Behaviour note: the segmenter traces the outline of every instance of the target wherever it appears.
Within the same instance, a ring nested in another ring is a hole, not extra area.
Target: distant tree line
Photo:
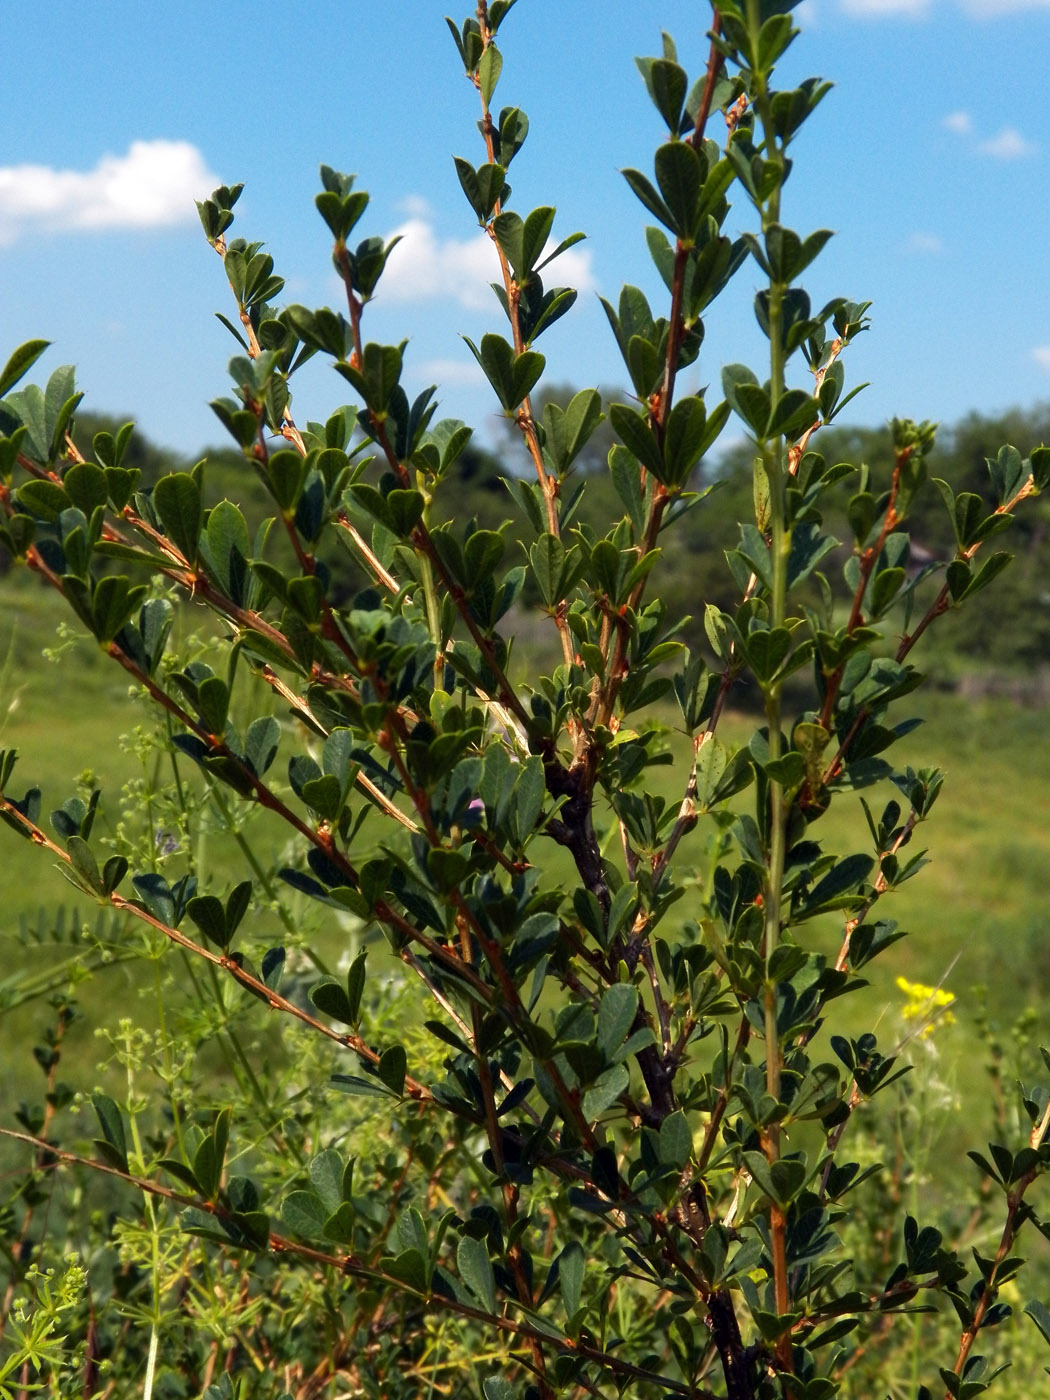
[[[1017,561],[996,583],[983,610],[969,613],[961,626],[948,617],[939,632],[931,668],[943,685],[978,672],[988,677],[1030,674],[1050,664],[1050,502],[1038,501],[1018,518],[996,546],[1014,552]],[[682,634],[691,645],[703,645],[703,611],[706,603],[731,608],[733,583],[724,566],[724,553],[736,546],[736,521],[747,517],[752,489],[752,451],[741,438],[724,449],[713,472],[695,483],[696,497],[681,525],[660,540],[670,563],[662,596],[671,614],[687,619]],[[956,494],[969,490],[992,503],[985,460],[1005,441],[1021,447],[1050,439],[1050,404],[993,415],[971,413],[957,423],[939,428],[928,482],[914,506],[913,568],[951,557],[950,523],[932,477],[950,481]],[[524,522],[513,481],[527,464],[510,422],[491,444],[473,440],[462,454],[451,477],[440,484],[437,506],[463,525],[474,519],[481,528],[497,529],[509,520],[512,537]],[[811,445],[830,463],[868,464],[875,482],[887,482],[892,462],[890,428],[884,427],[832,427],[815,435]],[[250,513],[265,511],[268,494],[236,449],[221,447],[204,451],[206,494],[212,503],[228,497]],[[578,458],[576,479],[588,478],[575,523],[584,530],[617,510],[616,493],[605,466],[613,435],[604,422]],[[142,470],[145,488],[168,471],[188,469],[194,463],[135,432],[124,462]],[[113,431],[120,420],[86,412],[77,418],[73,435],[79,447],[89,453],[92,437],[101,430]],[[348,596],[366,583],[348,552],[324,560]],[[857,483],[855,476],[845,478],[838,488],[839,521],[832,521],[839,538],[849,540],[846,512]],[[565,405],[574,391],[568,386],[553,390],[547,400]],[[525,590],[523,606],[538,609],[541,600]],[[608,390],[607,401],[627,398],[622,391]],[[827,577],[840,576],[833,559]]]

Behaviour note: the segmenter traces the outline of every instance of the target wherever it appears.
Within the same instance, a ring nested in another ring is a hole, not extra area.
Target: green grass
[[[930,819],[915,834],[913,848],[929,847],[930,864],[880,907],[912,934],[870,968],[871,986],[836,1007],[836,1029],[852,1034],[875,1027],[887,1053],[903,1030],[896,976],[949,988],[958,995],[957,1021],[914,1050],[917,1072],[879,1102],[876,1121],[890,1145],[882,1159],[911,1161],[910,1208],[956,1233],[966,1226],[954,1213],[973,1201],[973,1170],[963,1154],[994,1132],[984,1049],[975,1042],[976,984],[985,984],[990,1015],[1006,1028],[1027,1006],[1045,1004],[1050,988],[1050,953],[1044,895],[1045,872],[1050,869],[1050,824],[1043,819],[1050,782],[1050,746],[1045,741],[1045,715],[1007,703],[970,702],[950,693],[912,696],[897,715],[920,714],[925,722],[893,751],[896,764],[941,767],[947,779]],[[89,769],[105,792],[98,827],[103,837],[117,817],[121,787],[144,772],[134,746],[113,741],[148,719],[123,673],[86,640],[71,645],[57,664],[43,660],[42,649],[58,645],[54,596],[25,582],[6,591],[0,638],[0,747],[17,747],[21,757],[12,789],[19,794],[32,784],[43,788],[42,818],[73,791],[79,774]],[[20,968],[27,976],[45,973],[72,952],[62,941],[21,946],[12,937],[21,921],[63,905],[69,918],[91,923],[97,912],[57,874],[51,857],[5,830],[0,831],[0,980]],[[100,1067],[109,1050],[95,1030],[128,1015],[146,1027],[156,1025],[157,995],[149,961],[109,966],[78,993],[85,1014],[70,1033],[62,1074],[84,1090],[102,1082],[119,1092]],[[46,1007],[38,1000],[0,1018],[0,1062],[8,1103],[40,1097],[41,1077],[28,1052],[49,1019]],[[869,850],[870,841],[857,794],[843,794],[810,833],[833,851]],[[236,838],[207,825],[195,834],[195,861],[220,887],[247,874]],[[298,929],[315,936],[334,963],[349,936],[329,911],[287,890],[281,891]],[[284,850],[284,861],[295,861],[279,821],[256,810],[246,834],[265,862]],[[291,941],[272,912],[254,909],[241,943],[252,956],[270,943]],[[687,771],[687,742],[676,734],[674,765],[653,769],[654,787],[671,802],[679,800]],[[548,878],[570,888],[573,875],[566,852],[540,841],[535,856],[550,860]],[[681,860],[702,872],[710,824],[702,820],[681,846]],[[726,743],[745,743],[759,720],[737,712],[726,716],[720,734]],[[840,944],[841,922],[828,918],[802,935],[833,955]],[[279,1024],[260,1021],[251,1032],[250,1053],[278,1053]],[[1031,1342],[1023,1319],[996,1343],[1022,1349]],[[898,793],[888,785],[864,792],[874,812]],[[175,949],[164,952],[164,967],[182,984],[187,974]],[[293,746],[289,735],[273,772],[281,775]],[[1040,1240],[1026,1243],[1040,1259],[1040,1284],[1047,1268]],[[677,713],[667,706],[659,715],[672,731]],[[687,895],[668,921],[690,914]],[[980,1239],[982,1252],[994,1252],[995,1240]],[[531,669],[519,654],[521,674]]]
[[[947,777],[941,798],[913,840],[913,848],[928,847],[930,865],[882,905],[912,934],[887,961],[887,973],[873,967],[876,988],[885,998],[897,973],[932,985],[944,978],[961,994],[974,983],[987,984],[994,1013],[1008,1017],[1030,998],[1050,992],[1050,951],[1043,900],[1044,872],[1050,868],[1050,827],[1040,816],[1050,778],[1050,754],[1041,713],[1000,702],[971,703],[949,693],[914,697],[913,710],[927,721],[894,750],[895,762],[943,767]],[[78,775],[90,770],[104,794],[99,830],[112,820],[121,786],[144,771],[133,744],[116,745],[112,737],[145,722],[144,706],[133,698],[125,675],[86,640],[70,643],[58,663],[43,660],[42,649],[59,645],[54,595],[26,580],[6,589],[6,609],[0,623],[0,658],[8,658],[0,677],[0,746],[17,748],[21,759],[11,789],[42,788],[44,816],[73,792]],[[19,917],[73,897],[44,855],[5,835],[0,865],[0,928],[10,929]],[[831,849],[867,849],[870,842],[857,796],[845,794],[811,833]],[[240,878],[240,854],[231,838],[212,834],[198,853],[219,877]],[[677,743],[675,765],[653,770],[655,789],[677,802],[685,776],[685,745]],[[681,848],[683,860],[702,865],[707,830],[703,820]],[[750,716],[729,715],[720,733],[729,742],[745,742],[754,723]],[[284,844],[284,831],[261,825],[266,853]],[[554,875],[572,878],[563,853],[556,853]],[[864,793],[875,810],[896,791]],[[827,925],[820,935],[833,947],[838,931]],[[660,717],[673,726],[675,714],[668,708]]]
[[[871,986],[842,1004],[846,1029],[855,1034],[896,1016],[904,999],[893,983],[898,974],[929,985],[943,983],[958,995],[960,1026],[972,1026],[975,984],[985,985],[991,1016],[1004,1025],[1050,993],[1050,950],[1044,910],[1044,872],[1050,868],[1050,827],[1040,816],[1050,781],[1050,754],[1041,713],[1005,703],[972,703],[950,693],[911,697],[925,722],[893,751],[896,763],[944,768],[947,777],[941,798],[913,840],[913,849],[929,848],[929,865],[879,907],[912,935],[870,968]],[[24,579],[8,587],[0,631],[0,746],[17,748],[21,757],[11,789],[18,795],[34,784],[43,790],[42,818],[74,791],[78,776],[88,769],[104,793],[96,833],[104,838],[119,814],[121,788],[145,771],[134,744],[113,742],[147,720],[144,703],[132,696],[126,676],[88,641],[69,643],[58,664],[43,659],[42,650],[58,645],[55,601],[50,591]],[[0,933],[7,966],[39,970],[43,956],[39,948],[20,949],[11,939],[21,920],[48,922],[48,911],[64,905],[77,920],[93,921],[92,905],[62,880],[49,856],[4,831],[0,835]],[[194,859],[204,878],[231,884],[248,874],[237,838],[219,831],[212,820],[195,833]],[[810,833],[832,851],[868,850],[871,845],[857,794],[843,794]],[[143,970],[133,965],[111,968],[86,991],[90,1014],[129,1009]],[[322,947],[334,960],[348,936],[327,911],[282,887],[280,894],[300,927],[322,930]],[[281,823],[256,811],[248,833],[262,860],[296,861]],[[686,777],[687,743],[674,736],[675,764],[653,770],[654,788],[677,803]],[[272,912],[256,911],[244,943],[252,953],[289,938]],[[703,872],[709,824],[702,820],[680,848],[682,862]],[[570,887],[574,876],[566,852],[537,843],[536,854],[550,861],[549,877]],[[830,918],[803,933],[831,955],[841,940],[841,922]],[[720,732],[726,742],[745,743],[757,721],[750,715],[728,714]],[[864,793],[875,812],[897,791],[888,786]],[[293,745],[286,738],[275,772],[282,773]],[[659,716],[672,729],[677,713],[667,706]],[[963,1034],[958,1030],[942,1037],[946,1049]],[[674,912],[688,918],[688,896]],[[185,625],[201,625],[192,614]]]
[[[886,901],[892,913],[914,936],[901,944],[895,970],[915,980],[936,984],[952,967],[948,983],[959,992],[975,983],[986,983],[994,1010],[1004,1016],[1050,991],[1050,950],[1039,951],[1045,932],[1045,876],[1050,867],[1050,828],[1042,817],[1050,784],[1050,750],[1045,741],[1045,718],[1040,712],[987,702],[972,704],[952,695],[933,695],[916,703],[927,722],[900,744],[898,761],[944,769],[945,786],[929,818],[916,833],[912,844],[928,848],[930,864]],[[845,827],[863,843],[864,829],[858,803],[851,814],[846,802]]]

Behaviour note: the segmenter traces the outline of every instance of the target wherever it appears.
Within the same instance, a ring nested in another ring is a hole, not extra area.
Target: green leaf
[[[189,901],[186,912],[206,938],[227,952],[228,946],[227,924],[225,911],[220,900],[212,895],[203,895]]]
[[[115,855],[108,858],[103,866],[102,877],[103,892],[107,895],[113,892],[119,885],[127,873],[129,866],[127,859],[121,855]]]
[[[75,369],[73,365],[59,366],[49,377],[44,396],[46,438],[49,458],[54,461],[62,454],[65,429],[83,395],[75,392]]]
[[[1014,556],[1005,550],[993,554],[986,560],[978,571],[974,572],[968,561],[954,560],[948,567],[946,578],[953,602],[958,603],[972,596],[992,582],[1012,561]]]
[[[684,243],[691,244],[695,236],[700,214],[700,196],[706,171],[704,161],[692,145],[681,140],[663,144],[656,152],[654,163],[658,186],[665,205],[672,215],[671,228]]]
[[[867,878],[874,863],[874,858],[863,853],[856,853],[841,860],[822,878],[802,902],[796,914],[797,919],[811,918],[816,914],[847,907],[858,901],[857,890]]]
[[[532,755],[522,766],[515,788],[512,814],[519,847],[523,846],[534,831],[539,820],[546,792],[542,763],[538,757]]]
[[[563,600],[579,573],[578,550],[574,548],[567,552],[559,537],[544,532],[529,551],[529,560],[545,605],[552,610]]]
[[[482,1385],[484,1400],[516,1400],[516,1394],[513,1386],[507,1379],[501,1376],[493,1376],[485,1379]]]
[[[633,387],[639,399],[643,401],[656,391],[662,379],[664,368],[664,359],[661,351],[662,347],[643,335],[635,334],[629,338],[626,357]]]
[[[388,1275],[403,1283],[416,1292],[426,1294],[428,1290],[426,1262],[419,1250],[414,1247],[404,1250],[395,1257],[385,1257],[380,1260],[380,1267]]]
[[[71,502],[89,517],[94,509],[98,506],[106,504],[109,494],[106,472],[92,462],[73,463],[62,480]]]
[[[541,376],[545,365],[545,358],[538,352],[527,350],[516,356],[512,346],[503,337],[490,333],[482,337],[480,349],[464,336],[465,341],[478,361],[505,411],[512,413],[529,393]]]
[[[730,408],[740,416],[751,429],[756,438],[761,438],[769,418],[770,402],[768,394],[759,388],[755,375],[746,365],[732,364],[723,368],[722,375],[723,392]]]
[[[612,1066],[601,1073],[593,1085],[582,1095],[581,1106],[584,1117],[591,1121],[595,1120],[612,1105],[629,1086],[629,1072],[623,1063]]]
[[[196,1195],[202,1194],[200,1184],[191,1169],[183,1162],[177,1159],[169,1158],[162,1158],[158,1164],[160,1168],[167,1172]]]
[[[520,108],[505,108],[500,112],[498,150],[499,162],[506,169],[527,137],[529,126],[527,115]]]
[[[676,1110],[665,1118],[660,1125],[658,1139],[658,1150],[661,1163],[682,1170],[689,1160],[692,1152],[692,1138],[687,1117],[682,1110]]]
[[[549,238],[556,210],[549,206],[540,206],[529,213],[525,220],[522,233],[522,275],[526,277],[532,274],[538,263]]]
[[[674,217],[650,181],[638,169],[626,168],[622,172],[632,191],[644,206],[663,224],[673,232],[677,233]]]
[[[471,1292],[489,1314],[496,1314],[495,1276],[486,1241],[465,1235],[460,1239],[457,1249],[457,1263],[461,1278]]]
[[[333,238],[344,243],[352,230],[363,214],[369,203],[369,195],[363,191],[348,191],[344,193],[337,190],[327,188],[315,197],[315,205],[331,231]]]
[[[631,1027],[638,1009],[639,1000],[637,989],[629,983],[619,983],[606,990],[600,1002],[597,1023],[597,1043],[605,1061],[612,1061]]]
[[[422,517],[425,506],[425,501],[422,493],[416,490],[394,488],[385,497],[385,503],[390,522],[389,528],[402,538],[408,537]]]
[[[104,643],[112,640],[129,619],[148,593],[148,585],[132,586],[125,576],[106,575],[97,582],[92,598],[93,631],[96,637]]]
[[[218,1174],[216,1181],[216,1190],[220,1181],[225,1160],[232,1117],[232,1109],[228,1107],[217,1112],[215,1123],[211,1137]]]
[[[379,1079],[397,1096],[402,1097],[407,1068],[406,1053],[402,1045],[394,1045],[382,1053],[376,1069]]]
[[[602,421],[601,394],[595,389],[584,389],[575,394],[564,410],[554,403],[545,404],[543,416],[546,437],[545,450],[549,455],[558,474],[564,474]]]
[[[249,907],[253,888],[252,880],[246,880],[237,884],[227,898],[225,909],[227,936],[231,940]]]
[[[49,346],[51,342],[35,339],[24,343],[12,353],[0,374],[0,398],[4,397],[19,381]]]
[[[322,770],[325,775],[333,777],[337,781],[340,798],[345,799],[353,779],[354,769],[351,760],[353,737],[350,730],[344,726],[334,727],[326,740],[322,753]]]
[[[697,772],[697,786],[696,799],[699,812],[708,811],[717,799],[716,795],[724,773],[729,762],[729,753],[724,744],[717,737],[705,735],[697,754],[696,764]]]
[[[557,1259],[558,1277],[562,1298],[568,1319],[572,1319],[579,1311],[586,1265],[586,1256],[582,1245],[574,1240],[566,1245]]]
[[[664,455],[666,462],[666,485],[683,485],[706,448],[706,409],[702,399],[691,395],[680,399],[673,407],[668,420],[664,440]]]
[[[755,67],[761,72],[769,72],[796,35],[789,13],[774,12],[765,17],[758,35],[755,58]]]
[[[442,893],[446,894],[460,887],[465,879],[470,869],[470,860],[462,851],[444,848],[433,848],[427,852],[426,861],[427,872],[436,889]]]
[[[625,404],[611,404],[609,412],[610,420],[614,429],[625,445],[643,467],[651,471],[658,481],[664,481],[664,461],[656,435],[645,416]]]
[[[524,222],[515,211],[504,211],[497,216],[492,225],[493,233],[500,248],[510,265],[515,278],[521,281],[526,274],[524,255]]]
[[[736,386],[736,408],[742,418],[758,441],[764,441],[768,436],[768,426],[771,415],[771,400],[768,393],[757,385],[744,383]]]
[[[625,883],[616,892],[610,904],[608,919],[608,937],[610,942],[618,936],[625,927],[629,919],[633,917],[638,899],[638,889],[634,883]]]
[[[424,1258],[428,1252],[428,1244],[427,1229],[420,1211],[414,1207],[409,1207],[400,1214],[397,1223],[397,1237],[402,1246],[416,1248]]]
[[[770,437],[782,436],[793,438],[814,424],[820,418],[820,406],[816,399],[799,389],[789,389],[780,398],[770,416],[765,436]]]
[[[1027,1303],[1024,1309],[1025,1314],[1029,1316],[1046,1342],[1050,1345],[1050,1312],[1041,1301],[1034,1299]]]
[[[2,403],[5,421],[12,414],[22,426],[24,434],[22,449],[42,463],[48,459],[48,448],[44,394],[39,386],[31,384],[24,389],[11,394]]]
[[[203,1196],[211,1200],[217,1193],[221,1176],[222,1162],[217,1158],[215,1141],[212,1135],[208,1135],[200,1143],[193,1157],[193,1173],[200,1184]]]
[[[349,1201],[345,1201],[326,1219],[324,1227],[324,1237],[329,1240],[346,1245],[352,1244],[356,1215],[355,1207]]]
[[[344,1199],[342,1185],[344,1170],[344,1162],[338,1151],[330,1148],[319,1153],[311,1159],[308,1170],[311,1183],[329,1215],[338,1210]]]
[[[775,760],[771,760],[764,765],[764,770],[769,778],[778,783],[786,789],[793,790],[800,785],[805,775],[805,762],[802,754],[792,751]]]
[[[91,1098],[103,1135],[103,1140],[96,1143],[108,1161],[126,1173],[129,1171],[126,1136],[122,1116],[114,1100],[106,1094],[97,1091],[92,1094]]]
[[[281,1214],[285,1226],[293,1233],[312,1240],[325,1238],[325,1225],[328,1215],[320,1198],[316,1192],[311,1190],[298,1190],[290,1193],[283,1202]]]
[[[367,1079],[360,1076],[340,1074],[331,1075],[329,1081],[334,1088],[345,1094],[358,1096],[389,1097],[389,1091],[375,1079]]]
[[[271,767],[277,752],[280,736],[280,724],[274,716],[263,716],[252,721],[245,734],[245,759],[255,775],[260,777]]]
[[[808,1174],[805,1162],[795,1158],[780,1159],[770,1163],[762,1153],[752,1151],[745,1154],[746,1161],[755,1181],[770,1199],[783,1209],[787,1208],[803,1186]]]
[[[688,87],[687,73],[676,63],[667,58],[657,59],[636,58],[635,62],[644,79],[651,98],[671,134],[678,136]]]
[[[365,345],[360,366],[340,362],[335,367],[353,386],[374,414],[386,415],[402,371],[404,342],[399,345],[380,345],[371,342]]]
[[[313,987],[310,991],[310,999],[318,1010],[335,1020],[350,1026],[357,1019],[343,986],[333,978],[328,978]]]
[[[578,231],[565,237],[535,266],[534,271],[538,272],[553,262],[567,250],[585,240],[587,236],[582,232]],[[569,295],[575,298],[576,292],[569,289],[555,289],[550,295],[559,298],[564,295]],[[546,323],[550,323],[553,318],[547,314]]]
[[[154,488],[153,503],[166,532],[177,549],[190,564],[196,563],[202,515],[202,504],[200,491],[196,481],[189,473],[174,473],[160,479]]]
[[[768,684],[775,676],[788,657],[791,649],[791,635],[787,628],[782,627],[766,631],[757,631],[749,634],[746,640],[746,649],[748,660],[760,684]]]
[[[105,893],[102,877],[96,860],[87,842],[78,835],[72,835],[68,838],[67,847],[73,870],[78,878],[78,883],[91,892],[100,895]]]
[[[958,542],[960,548],[966,548],[973,542],[986,515],[985,503],[980,496],[972,492],[962,492],[955,498],[953,512],[953,522]]]
[[[505,187],[505,168],[499,164],[491,163],[476,169],[468,162],[456,156],[454,161],[460,184],[480,223],[486,223],[493,211],[495,204],[502,198]]]
[[[502,57],[495,45],[490,43],[484,50],[478,67],[479,89],[484,103],[487,107],[490,103],[502,69]]]
[[[502,535],[495,531],[480,529],[473,532],[466,541],[464,549],[464,560],[467,576],[473,589],[478,589],[492,577],[505,552],[506,546]]]
[[[219,676],[209,676],[200,681],[197,687],[196,703],[203,723],[209,734],[222,737],[226,727],[230,695],[226,683]]]
[[[25,557],[27,551],[34,540],[36,532],[36,524],[32,517],[23,513],[17,513],[8,517],[5,523],[0,524],[0,538],[13,556],[20,559]]]
[[[224,593],[238,606],[246,605],[249,579],[248,559],[252,552],[245,520],[240,510],[231,502],[223,500],[210,511],[201,542],[201,551],[210,570]]]
[[[69,498],[63,486],[56,482],[35,479],[24,483],[16,490],[16,497],[20,504],[35,518],[52,523],[58,520],[59,514],[69,506]]]

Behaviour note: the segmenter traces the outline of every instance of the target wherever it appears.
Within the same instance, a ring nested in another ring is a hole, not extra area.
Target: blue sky
[[[496,271],[454,175],[453,154],[482,163],[476,104],[445,26],[446,0],[404,0],[399,6],[313,0],[282,7],[231,0],[224,4],[56,1],[8,10],[0,101],[0,359],[30,336],[55,341],[39,371],[75,362],[88,406],[133,417],[153,439],[189,453],[224,437],[207,401],[228,392],[225,363],[237,347],[212,313],[232,306],[219,261],[204,240],[192,201],[218,182],[246,182],[233,234],[265,241],[292,302],[340,306],[326,230],[313,206],[319,161],[355,173],[374,198],[358,232],[406,235],[365,323],[370,340],[409,340],[405,381],[410,390],[438,380],[443,412],[491,429],[496,406],[460,336],[501,329],[499,308],[486,286]],[[873,381],[847,411],[853,422],[875,424],[895,414],[952,421],[971,409],[988,411],[1050,399],[1050,106],[1046,92],[1050,0],[804,0],[796,15],[803,31],[777,74],[782,86],[816,74],[836,82],[797,144],[783,220],[804,233],[825,226],[837,234],[805,279],[816,305],[836,294],[872,301],[872,329],[850,349],[846,382]],[[513,208],[557,205],[556,238],[581,229],[589,238],[564,258],[556,280],[582,289],[576,308],[543,338],[550,383],[624,383],[597,292],[615,301],[624,280],[640,285],[663,307],[643,237],[647,217],[618,172],[625,165],[647,169],[662,133],[632,58],[659,52],[661,27],[673,33],[692,76],[706,58],[707,6],[666,0],[520,0],[500,34],[505,66],[493,105],[519,105],[530,115],[531,133],[513,168]],[[758,270],[749,265],[710,320],[705,348],[688,387],[717,383],[722,364],[740,359],[760,367],[762,346],[751,308]],[[322,419],[348,395],[331,368],[310,365],[293,383],[296,420]],[[729,215],[731,233],[749,225],[742,204]]]

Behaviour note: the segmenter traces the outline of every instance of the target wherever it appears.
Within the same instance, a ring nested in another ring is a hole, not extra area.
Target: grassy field
[[[947,692],[915,696],[913,710],[926,721],[894,751],[897,763],[940,766],[947,773],[943,795],[913,842],[929,848],[930,865],[892,898],[892,915],[914,935],[899,946],[892,972],[933,984],[947,974],[954,991],[984,982],[997,1014],[1007,1016],[1027,999],[1050,994],[1050,946],[1043,894],[1045,869],[1050,868],[1050,825],[1044,817],[1050,780],[1050,754],[1042,711],[999,702],[969,702]],[[20,757],[13,790],[41,787],[45,814],[73,792],[77,776],[89,770],[105,794],[99,829],[112,821],[121,786],[145,772],[133,731],[149,718],[124,676],[89,640],[63,641],[56,629],[59,614],[48,591],[21,587],[7,592],[8,607],[0,621],[0,746],[17,749]],[[0,928],[8,933],[21,917],[73,897],[43,852],[33,851],[5,834],[0,854]],[[816,838],[862,851],[869,844],[859,801],[847,794],[813,832]],[[685,776],[684,761],[655,771],[663,795],[676,799]],[[720,733],[728,741],[745,742],[754,721],[748,716],[729,715]],[[228,842],[212,842],[209,861],[221,867],[238,856]],[[701,860],[705,834],[703,823],[683,851],[687,859]],[[865,793],[875,809],[895,791]],[[42,651],[64,649],[58,660],[44,660]],[[669,707],[661,717],[672,726],[675,715]],[[115,732],[126,736],[119,748],[112,742]]]
[[[882,1144],[863,1147],[906,1171],[909,1210],[961,1233],[973,1194],[973,1170],[963,1154],[993,1133],[994,1102],[976,1034],[980,984],[987,988],[988,1011],[1004,1030],[1006,1092],[1015,1067],[1008,1029],[1028,1007],[1036,1008],[1032,1035],[1038,1040],[1050,994],[1050,940],[1044,898],[1045,872],[1050,866],[1050,825],[1045,818],[1050,762],[1043,712],[1002,702],[971,702],[949,692],[910,697],[925,722],[893,752],[897,764],[940,767],[947,773],[943,794],[912,844],[929,849],[930,865],[881,907],[912,933],[871,968],[871,986],[844,1002],[837,1028],[853,1035],[876,1026],[884,1050],[901,1034],[903,1001],[894,978],[944,985],[957,995],[956,1022],[910,1048],[918,1070],[885,1098],[874,1122]],[[47,591],[19,586],[7,592],[0,637],[0,748],[18,748],[20,759],[13,791],[42,787],[44,816],[73,792],[78,776],[89,770],[105,794],[96,831],[104,838],[121,816],[121,795],[155,760],[134,733],[150,717],[121,672],[88,641],[66,642],[56,631],[59,612]],[[70,956],[72,947],[60,939],[27,944],[17,936],[24,920],[49,930],[60,906],[67,924],[96,917],[90,902],[64,882],[48,856],[4,829],[0,831],[0,979],[46,974]],[[159,964],[141,960],[109,965],[77,992],[85,1014],[68,1037],[62,1075],[81,1091],[103,1083],[118,1095],[117,1071],[102,1068],[110,1048],[96,1036],[124,1016],[154,1027],[161,974],[184,984],[189,972],[170,947]],[[251,956],[272,943],[309,935],[333,963],[348,944],[347,928],[321,906],[283,888],[285,928],[273,908],[253,909],[242,943]],[[0,1061],[9,1123],[19,1098],[37,1099],[42,1079],[28,1051],[49,1019],[46,1005],[37,1000],[0,1016]],[[208,818],[194,834],[194,860],[221,883],[244,879],[243,851]],[[869,837],[857,796],[845,795],[811,834],[839,852],[869,849]],[[295,861],[282,826],[259,813],[248,834],[262,861]],[[685,741],[670,739],[679,761],[655,770],[662,795],[676,801],[686,777]],[[726,743],[745,743],[757,722],[752,715],[729,713],[720,732]],[[703,821],[682,845],[682,860],[702,870],[707,832]],[[258,1019],[248,1049],[275,1048],[282,1025]],[[841,923],[829,920],[805,935],[832,953],[841,939]],[[899,1360],[906,1370],[930,1340],[919,1318]],[[1039,1287],[1050,1275],[1046,1244],[1032,1237],[1025,1248],[1037,1257]],[[1031,1342],[1022,1319],[994,1344],[1019,1349]],[[564,851],[554,850],[549,877],[567,884],[573,878]],[[866,791],[875,812],[897,791]],[[294,741],[288,733],[274,772],[282,774]],[[985,1253],[994,1253],[995,1239],[973,1239]],[[209,1070],[216,1047],[198,1046]],[[203,615],[181,619],[185,627],[204,626]],[[65,650],[56,662],[44,659],[43,649]],[[672,728],[676,713],[668,706],[659,715]],[[134,803],[124,796],[124,814],[134,817]],[[1024,1391],[1020,1349],[1015,1374]]]
[[[970,702],[948,692],[912,697],[925,722],[898,747],[897,762],[942,767],[947,776],[943,795],[912,844],[929,848],[930,865],[882,906],[912,935],[872,968],[872,987],[850,1001],[849,1020],[862,1030],[900,1002],[895,976],[934,985],[944,982],[958,996],[962,1021],[974,1004],[970,988],[984,984],[993,1017],[1007,1025],[1030,1003],[1044,1003],[1050,993],[1050,947],[1043,894],[1045,869],[1050,868],[1050,826],[1042,816],[1050,780],[1050,754],[1042,712],[999,702]],[[8,607],[0,622],[0,658],[6,658],[0,682],[0,747],[16,747],[21,757],[12,790],[42,787],[44,815],[73,792],[77,776],[89,770],[105,794],[96,832],[113,830],[123,786],[144,775],[143,754],[133,732],[149,718],[122,673],[88,641],[64,641],[56,630],[59,612],[47,590],[22,586],[7,590]],[[94,918],[90,905],[59,878],[48,855],[0,832],[0,930],[8,969],[39,957],[11,940],[23,920],[48,922],[56,904],[74,908],[82,918]],[[812,834],[833,849],[867,850],[869,841],[858,799],[846,794]],[[240,854],[233,839],[207,832],[205,824],[195,839],[197,863],[232,881],[244,877]],[[263,860],[277,855],[286,841],[283,829],[263,821],[252,833]],[[655,770],[663,795],[677,800],[686,772],[684,761]],[[754,723],[750,716],[727,715],[721,737],[745,743]],[[306,926],[326,917],[324,911],[285,890],[285,901]],[[682,847],[684,860],[702,864],[706,832],[703,822]],[[285,940],[275,916],[264,914],[254,925],[260,942]],[[837,949],[841,928],[831,920],[813,935],[820,945]],[[572,879],[564,855],[554,852],[554,876]],[[324,941],[335,954],[346,933],[334,929]],[[865,793],[875,810],[896,791]],[[114,969],[106,980],[127,979],[128,969]],[[46,660],[41,653],[66,648],[57,660]],[[669,707],[661,716],[672,726],[675,715]],[[113,734],[129,736],[115,746]]]

